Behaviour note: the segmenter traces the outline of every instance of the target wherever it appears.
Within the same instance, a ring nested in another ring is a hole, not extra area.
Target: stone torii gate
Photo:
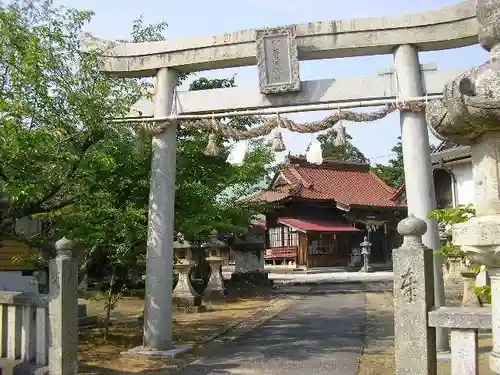
[[[244,30],[222,35],[183,40],[137,43],[111,42],[88,37],[84,49],[99,48],[102,53],[102,71],[122,77],[156,77],[156,93],[150,122],[165,120],[171,114],[174,107],[177,114],[197,115],[243,110],[263,111],[274,108],[301,105],[304,111],[311,105],[332,104],[332,108],[383,105],[385,101],[403,100],[442,93],[442,86],[461,72],[455,71],[439,72],[434,66],[419,66],[419,52],[461,47],[475,44],[477,39],[477,23],[475,15],[475,0],[469,0],[450,7],[413,15],[312,23],[260,30]],[[156,354],[171,349],[172,339],[172,248],[174,229],[174,215],[176,126],[172,125],[153,137],[150,193],[144,333],[144,349]],[[423,240],[429,248],[436,249],[439,245],[436,223],[427,219],[427,213],[436,207],[429,150],[428,134],[424,113],[400,112],[405,171],[406,193],[409,212],[427,221],[429,228]],[[394,68],[372,77],[329,79],[300,82],[299,60],[325,59],[376,54],[394,54]],[[233,88],[179,93],[174,95],[179,71],[188,72],[258,65],[260,88]],[[444,300],[440,257],[435,257],[434,270],[436,285],[436,306],[443,306]],[[443,330],[438,336],[437,345],[440,350],[448,350],[447,333]]]

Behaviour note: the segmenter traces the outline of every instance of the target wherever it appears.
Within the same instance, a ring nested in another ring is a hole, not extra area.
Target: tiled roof
[[[386,207],[397,207],[402,205],[393,198],[395,190],[386,184],[371,171],[368,165],[362,165],[349,163],[327,162],[319,166],[309,164],[302,159],[293,158],[287,166],[275,178],[269,189],[250,198],[254,201],[276,202],[288,198],[294,197],[315,200],[332,200],[349,206],[356,205]]]
[[[286,187],[281,187],[271,190],[264,190],[249,197],[244,200],[246,202],[277,202],[287,198],[290,194]]]
[[[279,218],[278,222],[282,224],[290,227],[308,232],[308,231],[319,232],[330,232],[334,233],[347,232],[359,232],[360,230],[347,223],[332,222],[328,221],[312,220],[305,220],[293,218]]]

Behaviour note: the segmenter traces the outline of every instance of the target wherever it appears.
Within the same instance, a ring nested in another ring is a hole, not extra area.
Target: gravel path
[[[228,375],[232,374],[245,375],[257,374],[262,375],[300,375],[305,374],[356,375],[360,355],[364,345],[365,303],[364,293],[348,293],[334,294],[335,290],[346,289],[339,286],[324,285],[317,290],[325,293],[313,293],[262,326],[248,333],[226,347],[221,349],[218,355],[186,367],[178,375]]]

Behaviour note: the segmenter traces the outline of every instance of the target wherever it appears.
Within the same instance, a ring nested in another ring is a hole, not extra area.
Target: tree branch
[[[75,203],[75,199],[68,199],[62,201],[57,204],[52,206],[48,206],[44,207],[42,204],[38,205],[32,205],[23,208],[19,210],[15,210],[10,213],[7,217],[16,218],[20,218],[37,214],[41,214],[56,211],[63,208]]]
[[[72,199],[64,200],[55,206],[51,207],[43,207],[43,204],[56,195],[75,174],[80,163],[81,157],[78,161],[72,164],[63,182],[55,185],[41,198],[36,201],[28,203],[21,209],[14,211],[13,216],[17,218],[41,213],[45,213],[57,210],[72,204],[76,202]],[[79,150],[82,156],[87,152],[89,148],[97,142],[97,140],[93,140],[92,137],[88,136]]]

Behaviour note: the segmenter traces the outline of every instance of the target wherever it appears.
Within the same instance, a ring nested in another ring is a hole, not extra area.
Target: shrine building
[[[280,265],[294,265],[307,268],[316,267],[335,267],[354,266],[352,254],[360,254],[360,244],[366,235],[372,244],[370,262],[391,263],[391,251],[401,243],[396,230],[397,223],[406,216],[406,206],[404,202],[404,189],[394,189],[381,180],[370,168],[369,164],[359,164],[325,161],[320,165],[310,164],[304,159],[289,156],[287,162],[275,175],[267,188],[246,200],[253,202],[263,202],[267,204],[265,219],[259,223],[265,230],[265,259],[267,264]]]

